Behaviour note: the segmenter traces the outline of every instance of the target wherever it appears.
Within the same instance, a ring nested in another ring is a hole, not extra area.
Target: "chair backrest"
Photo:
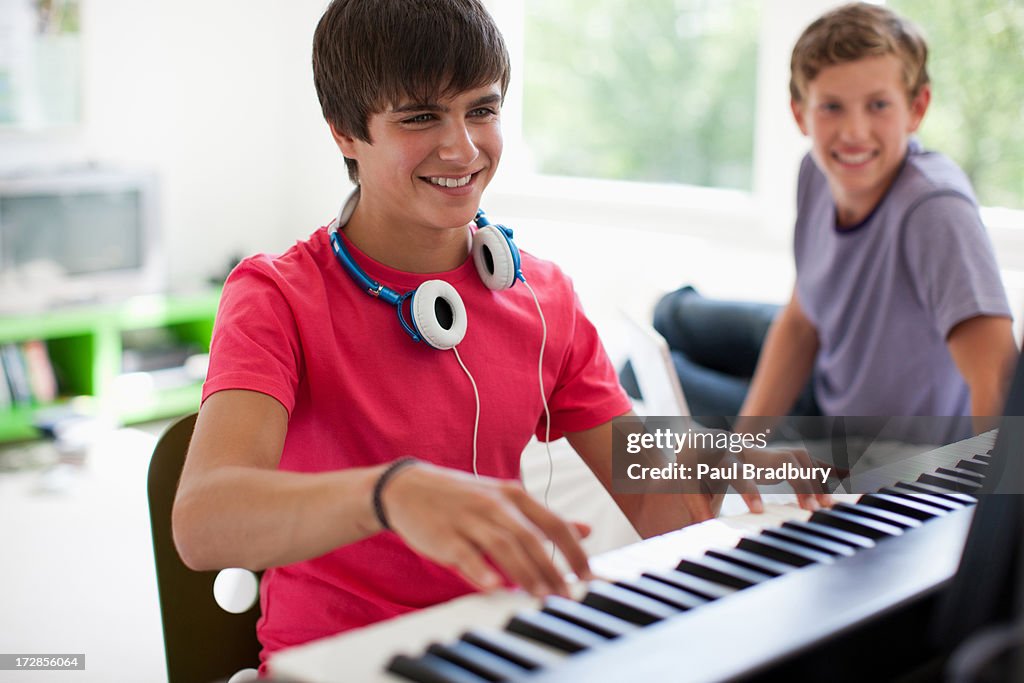
[[[214,583],[218,582],[218,594],[223,592],[225,576],[218,580],[219,571],[196,572],[190,569],[182,562],[173,541],[171,527],[172,506],[197,416],[193,414],[176,421],[161,435],[153,452],[148,474],[148,492],[159,598],[161,611],[169,683],[207,683],[232,677],[241,669],[258,666],[260,646],[256,636],[256,623],[260,614],[258,601],[241,613],[230,613],[220,606],[214,595]]]

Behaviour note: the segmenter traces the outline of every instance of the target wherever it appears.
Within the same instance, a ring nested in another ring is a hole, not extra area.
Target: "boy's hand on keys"
[[[588,562],[579,540],[590,531],[585,525],[566,522],[529,496],[518,482],[481,477],[424,463],[418,463],[396,474],[384,489],[381,499],[391,527],[410,547],[427,557],[456,571],[483,591],[502,586],[502,573],[535,596],[554,594],[569,597],[569,588],[545,547],[545,541],[553,541],[565,558],[571,571],[581,578],[591,578]]]

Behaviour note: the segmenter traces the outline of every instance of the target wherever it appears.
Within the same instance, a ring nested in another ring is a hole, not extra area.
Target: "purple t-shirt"
[[[814,393],[823,413],[836,416],[953,416],[970,414],[969,390],[949,352],[946,340],[955,324],[978,315],[1011,316],[991,244],[982,224],[969,180],[953,162],[941,154],[925,151],[912,139],[904,165],[888,192],[868,218],[856,227],[838,229],[835,206],[825,177],[808,154],[801,166],[798,184],[798,208],[794,245],[797,275],[796,290],[801,307],[817,330],[820,346],[815,364]]]

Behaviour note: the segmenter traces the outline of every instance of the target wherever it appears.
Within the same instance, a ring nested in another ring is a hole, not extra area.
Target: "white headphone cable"
[[[456,347],[451,347],[459,364],[471,382],[475,399],[476,410],[474,423],[473,440],[473,458],[472,462],[473,472],[477,479],[480,477],[477,465],[478,455],[477,442],[480,414],[480,399],[476,383],[471,374],[466,367],[461,358]]]
[[[533,297],[542,325],[542,339],[538,361],[538,371],[539,389],[546,421],[544,442],[549,464],[548,477],[544,493],[544,503],[546,508],[550,509],[549,496],[553,478],[553,458],[550,448],[551,417],[544,387],[543,372],[543,359],[547,336],[547,327],[545,318],[536,293],[529,283],[523,280],[524,284]],[[472,375],[462,360],[457,347],[451,347],[459,364],[470,381],[474,392],[475,404],[475,413],[473,439],[473,458],[472,463],[474,475],[479,479],[478,464],[478,436],[480,413],[480,399],[477,385]],[[552,543],[551,553],[553,558],[556,551]]]
[[[547,335],[546,321],[537,296],[534,290],[526,280],[521,280],[532,295],[539,314],[542,326],[542,339],[538,363],[538,375],[540,395],[544,408],[546,422],[545,437],[544,443],[548,459],[549,469],[547,482],[544,493],[544,503],[546,508],[550,509],[549,496],[553,478],[553,459],[550,447],[551,416],[544,387],[543,370],[543,359]]]
[[[549,470],[544,495],[545,507],[550,508],[549,497],[553,476],[553,458],[550,448],[550,440],[551,418],[544,388],[543,371],[543,356],[546,345],[547,331],[546,321],[535,292],[531,286],[524,281],[525,285],[532,295],[542,323],[542,340],[538,364],[538,375],[541,399],[544,409],[546,422],[545,435],[545,447],[548,458]],[[479,479],[478,464],[478,437],[480,413],[480,398],[476,382],[459,355],[457,347],[451,347],[460,366],[470,381],[474,392],[475,404],[475,412],[473,442],[473,459],[472,463],[474,475]]]
[[[550,437],[551,421],[550,412],[545,393],[543,375],[543,359],[547,335],[547,325],[537,296],[534,290],[525,279],[522,281],[532,295],[539,314],[542,326],[542,339],[538,363],[538,377],[540,394],[544,408],[546,423],[544,443],[548,459],[549,468],[547,482],[544,493],[544,506],[550,510],[549,495],[553,479],[553,458],[550,448]],[[550,555],[553,563],[555,559],[555,545],[552,540]]]

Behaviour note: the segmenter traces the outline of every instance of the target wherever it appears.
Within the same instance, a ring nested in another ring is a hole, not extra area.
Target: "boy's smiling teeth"
[[[836,159],[842,163],[847,164],[855,165],[864,163],[871,159],[874,155],[874,151],[864,151],[866,152],[854,153],[847,153],[835,152],[834,155]]]
[[[427,178],[430,183],[438,186],[451,188],[464,186],[470,182],[472,175],[468,175],[460,178],[430,177]]]

